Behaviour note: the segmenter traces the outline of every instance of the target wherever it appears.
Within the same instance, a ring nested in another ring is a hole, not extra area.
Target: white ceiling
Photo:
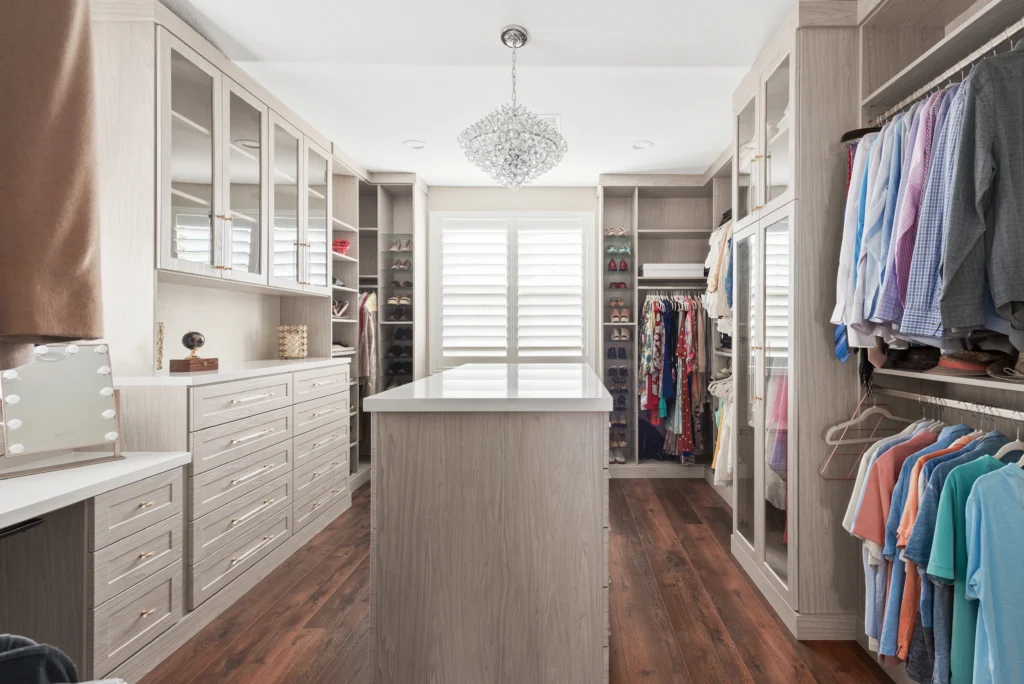
[[[600,173],[655,172],[702,173],[730,142],[731,94],[773,29],[793,5],[795,0],[650,0],[573,2],[569,0],[435,0],[431,2],[397,0],[387,3],[314,0],[164,0],[271,91],[369,170],[416,172],[430,185],[493,185],[465,159],[455,140],[459,131],[510,99],[510,53],[497,38],[502,25],[519,22],[531,31],[531,43],[519,53],[518,100],[539,114],[558,114],[570,149],[562,163],[533,185],[595,185]],[[427,148],[416,152],[401,145],[406,138],[426,141]],[[653,140],[654,148],[637,152],[631,145],[637,139]]]

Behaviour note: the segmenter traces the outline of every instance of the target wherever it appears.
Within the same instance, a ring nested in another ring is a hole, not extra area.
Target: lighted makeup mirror
[[[0,462],[0,479],[81,465],[120,458],[118,407],[110,363],[108,346],[104,344],[59,344],[35,347],[33,360],[24,366],[0,372],[0,422],[3,440]]]

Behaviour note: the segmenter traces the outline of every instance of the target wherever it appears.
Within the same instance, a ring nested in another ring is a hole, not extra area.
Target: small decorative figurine
[[[205,343],[205,338],[200,332],[188,332],[182,338],[182,343],[190,352],[189,356],[182,360],[170,360],[170,373],[206,371],[218,370],[219,366],[217,358],[204,359],[199,357],[197,352]]]

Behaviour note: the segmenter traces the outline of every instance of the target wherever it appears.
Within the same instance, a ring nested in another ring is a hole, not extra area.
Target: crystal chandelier
[[[550,170],[560,162],[567,150],[567,143],[554,126],[538,117],[516,101],[516,50],[526,44],[529,36],[525,28],[512,24],[502,30],[501,37],[503,44],[512,49],[512,100],[461,132],[458,138],[459,144],[470,161],[487,173],[499,184],[511,190],[516,190]]]

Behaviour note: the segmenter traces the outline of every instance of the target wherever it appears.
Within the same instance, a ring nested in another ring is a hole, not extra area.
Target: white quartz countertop
[[[122,454],[126,457],[121,460],[69,468],[43,473],[0,480],[0,529],[88,499],[98,495],[184,465],[191,462],[191,452],[130,452]]]
[[[364,399],[364,410],[372,412],[606,412],[613,409],[613,400],[598,375],[586,364],[520,364],[467,364]]]
[[[151,376],[118,376],[114,368],[114,383],[116,387],[151,386],[196,386],[258,377],[290,372],[303,371],[351,363],[351,357],[315,358],[288,360],[274,359],[220,364],[219,370],[190,373],[170,373],[166,369]]]

